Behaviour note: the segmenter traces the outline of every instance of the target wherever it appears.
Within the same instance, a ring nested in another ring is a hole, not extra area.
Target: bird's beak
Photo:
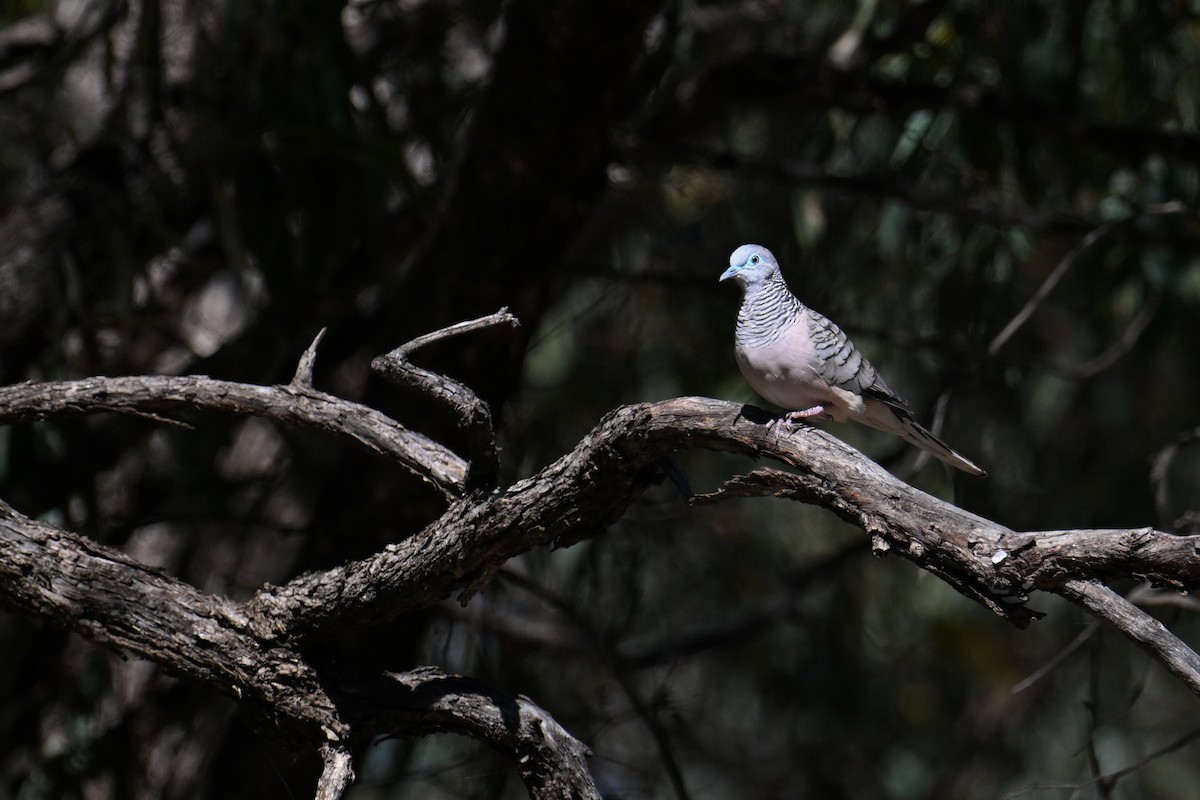
[[[719,279],[719,283],[735,276],[741,268],[742,265],[731,265],[727,270],[722,273]]]

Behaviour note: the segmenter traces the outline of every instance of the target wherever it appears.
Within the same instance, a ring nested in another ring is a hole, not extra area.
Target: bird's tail
[[[986,476],[987,472],[953,449],[922,426],[909,416],[897,415],[902,429],[897,432],[901,438],[951,466],[975,476]]]
[[[959,453],[922,426],[904,409],[887,404],[875,399],[869,399],[866,404],[864,411],[857,419],[873,427],[896,435],[908,442],[951,466],[975,476],[986,476],[987,472]]]

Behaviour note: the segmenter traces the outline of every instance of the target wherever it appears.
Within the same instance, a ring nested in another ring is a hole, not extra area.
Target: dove
[[[987,473],[920,425],[913,417],[905,401],[884,380],[839,327],[829,319],[804,305],[790,290],[771,251],[757,244],[744,244],[731,254],[728,268],[718,281],[732,280],[741,287],[742,299],[736,323],[735,357],[744,378],[759,395],[787,412],[773,424],[788,426],[801,419],[852,420],[899,437],[953,467],[979,477]]]

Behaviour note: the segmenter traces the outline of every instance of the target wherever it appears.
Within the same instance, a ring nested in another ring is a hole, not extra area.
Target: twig
[[[599,630],[579,613],[579,609],[556,594],[522,576],[506,572],[505,577],[510,583],[531,594],[563,614],[579,632],[579,639],[597,654],[599,662],[609,667],[610,676],[625,696],[636,716],[642,721],[654,742],[663,768],[677,800],[689,800],[690,796],[683,771],[671,740],[670,732],[660,719],[652,703],[644,699],[636,684],[633,673],[638,669],[610,643],[611,637]]]
[[[500,325],[519,326],[519,321],[505,307],[491,315],[455,324],[443,329],[419,336],[389,353],[375,358],[371,365],[372,369],[384,377],[396,383],[417,388],[439,401],[456,416],[467,437],[470,460],[469,471],[466,482],[470,487],[494,486],[499,472],[499,461],[491,411],[487,404],[472,390],[464,384],[447,376],[417,366],[410,361],[411,354],[421,347],[456,336]]]
[[[1141,608],[1156,607],[1171,607],[1181,609],[1193,613],[1200,612],[1200,599],[1191,594],[1181,594],[1177,591],[1158,589],[1144,584],[1135,588],[1126,595],[1127,600]]]
[[[1134,762],[1118,770],[1100,776],[1100,781],[1111,786],[1118,780],[1140,769],[1149,763],[1165,755],[1183,748],[1200,738],[1200,727],[1184,734],[1163,747],[1150,753]]]
[[[1143,333],[1153,319],[1158,309],[1162,293],[1153,292],[1130,321],[1116,342],[1100,354],[1079,364],[1057,368],[1057,372],[1073,379],[1088,379],[1107,369],[1132,350]]]
[[[298,362],[296,371],[289,385],[297,389],[313,389],[313,373],[316,357],[316,351],[327,330],[324,326],[316,335],[313,341],[304,352]]]
[[[1134,762],[1118,770],[1093,777],[1086,781],[1078,782],[1042,782],[1034,783],[1004,795],[1004,800],[1012,800],[1037,791],[1059,790],[1060,791],[1073,790],[1071,797],[1077,797],[1086,786],[1100,784],[1110,788],[1119,780],[1141,769],[1149,763],[1184,747],[1200,738],[1200,727],[1184,734],[1163,747],[1151,752]]]
[[[1184,213],[1187,209],[1185,205],[1177,200],[1166,203],[1145,207],[1125,218],[1104,223],[1091,230],[1083,239],[1062,258],[1035,293],[992,341],[988,348],[988,356],[995,356],[1007,342],[1023,325],[1086,251],[1114,230],[1128,225],[1146,216]]]
[[[1170,509],[1169,475],[1172,464],[1181,449],[1200,442],[1200,426],[1180,435],[1176,440],[1159,450],[1153,458],[1150,473],[1150,481],[1154,496],[1159,524],[1165,527],[1173,515]]]
[[[517,766],[532,800],[599,800],[600,795],[587,767],[590,750],[529,698],[505,694],[477,680],[447,673],[435,667],[425,667],[407,672],[389,674],[350,687],[339,695],[339,703],[367,729],[381,733],[393,732],[409,736],[450,731],[480,740],[508,755]]]
[[[733,170],[791,184],[814,185],[864,196],[899,199],[917,210],[946,213],[997,224],[1016,225],[1038,229],[1074,231],[1087,227],[1087,221],[1064,214],[1049,214],[1017,208],[1007,208],[976,197],[965,197],[958,194],[929,192],[886,175],[832,173],[823,165],[787,159],[768,160],[746,158],[730,151],[707,150],[690,153],[690,160],[718,170]]]
[[[1097,747],[1097,739],[1100,726],[1100,692],[1099,683],[1101,662],[1097,642],[1093,642],[1090,652],[1090,660],[1088,682],[1088,696],[1087,705],[1089,714],[1088,733],[1086,750],[1089,769],[1091,773],[1091,782],[1096,788],[1099,800],[1112,800],[1111,783],[1104,779]]]
[[[418,336],[393,351],[393,354],[405,359],[418,349],[433,343],[457,336],[500,325],[507,325],[511,327],[519,327],[519,320],[505,307],[498,311],[486,316],[453,324],[445,328]]]
[[[1099,629],[1099,622],[1093,619],[1072,641],[1057,654],[1036,670],[1012,687],[1011,694],[1017,694],[1027,689],[1057,668],[1086,643]]]
[[[658,666],[713,649],[726,648],[747,642],[772,627],[802,616],[797,599],[816,582],[835,576],[842,565],[868,552],[868,544],[864,541],[849,546],[789,577],[786,590],[772,600],[734,620],[710,624],[698,629],[680,633],[677,637],[636,651],[626,652],[621,656],[625,664],[631,669],[642,669]]]

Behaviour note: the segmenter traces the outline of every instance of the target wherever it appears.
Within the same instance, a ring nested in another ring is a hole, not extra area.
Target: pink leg
[[[790,423],[799,419],[803,419],[821,415],[825,413],[826,409],[824,405],[817,405],[804,410],[787,412],[783,417]]]
[[[770,423],[769,427],[778,429],[779,428],[791,429],[796,421],[799,420],[819,416],[825,413],[826,409],[824,405],[817,405],[804,410],[787,412],[782,416],[774,420]]]

